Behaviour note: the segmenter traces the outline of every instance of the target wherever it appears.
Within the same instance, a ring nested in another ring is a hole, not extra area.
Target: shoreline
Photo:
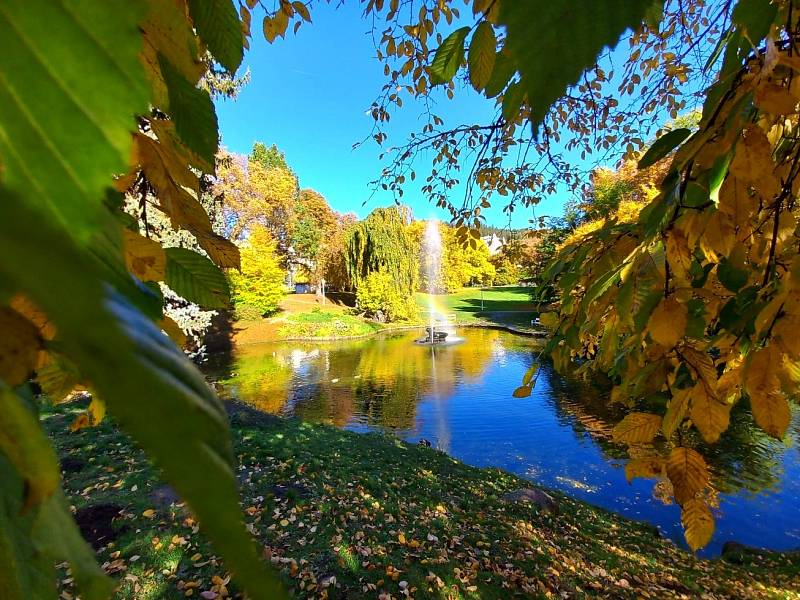
[[[294,341],[313,342],[331,342],[364,339],[378,335],[397,331],[422,330],[428,325],[427,324],[409,325],[386,326],[372,332],[353,336],[326,336],[322,337],[308,336],[293,336],[289,337],[240,342],[234,341],[234,347]],[[548,335],[548,331],[530,331],[509,325],[487,322],[455,322],[446,326],[457,328],[480,328],[500,330],[516,335],[538,339],[545,339]]]

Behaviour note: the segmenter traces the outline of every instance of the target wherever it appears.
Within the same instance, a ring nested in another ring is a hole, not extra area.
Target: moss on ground
[[[773,597],[800,598],[800,555],[767,553],[749,555],[745,564],[730,564],[722,560],[699,560],[654,535],[651,528],[552,491],[560,506],[558,514],[539,512],[528,504],[508,504],[500,498],[506,493],[532,484],[500,470],[472,468],[430,448],[405,444],[393,438],[376,434],[361,435],[328,427],[272,417],[232,403],[231,414],[244,517],[271,562],[281,570],[287,587],[299,597],[359,598],[392,598],[626,597]],[[81,516],[88,507],[111,506],[117,517],[105,526],[114,542],[98,541],[100,562],[120,583],[118,598],[210,598],[236,593],[236,587],[186,508],[173,500],[144,456],[108,419],[96,428],[70,433],[68,427],[79,407],[65,404],[42,414],[65,467],[64,484],[71,503]]]

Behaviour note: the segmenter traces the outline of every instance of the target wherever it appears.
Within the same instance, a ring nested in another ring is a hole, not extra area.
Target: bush
[[[394,321],[413,320],[417,315],[417,306],[412,297],[404,297],[401,293],[399,287],[385,270],[372,272],[363,280],[356,293],[356,307],[368,317],[381,321]]]
[[[276,311],[279,303],[285,292],[285,271],[281,268],[275,252],[276,244],[264,226],[254,226],[241,250],[241,272],[232,271],[230,277],[233,299],[237,313],[245,306],[250,308],[244,309],[252,315],[254,311],[260,311],[257,318]]]
[[[236,321],[257,321],[263,318],[264,312],[261,308],[248,304],[241,303],[236,305],[234,314]]]

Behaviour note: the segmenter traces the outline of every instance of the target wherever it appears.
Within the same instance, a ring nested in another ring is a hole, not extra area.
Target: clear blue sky
[[[301,187],[314,189],[323,194],[334,209],[340,212],[354,212],[362,218],[375,208],[393,203],[389,192],[372,193],[369,182],[377,178],[386,162],[379,160],[380,149],[371,139],[354,151],[352,145],[370,135],[373,119],[365,113],[385,82],[381,63],[377,62],[369,23],[361,18],[361,8],[358,3],[346,3],[338,10],[326,3],[318,3],[312,14],[313,24],[304,24],[296,36],[291,32],[271,45],[264,40],[256,14],[253,20],[253,36],[241,70],[250,69],[252,79],[235,101],[221,100],[216,103],[223,145],[232,152],[247,154],[255,141],[277,145],[286,155],[287,161],[299,176]],[[470,88],[461,90],[454,101],[445,101],[436,109],[450,127],[465,123],[489,123],[494,112],[494,101],[482,98]],[[437,217],[447,221],[449,213],[430,204],[419,190],[430,167],[430,156],[418,158],[416,183],[407,184],[402,202],[411,206],[417,218]],[[393,113],[387,145],[403,143],[411,131],[419,131],[422,125],[419,115],[422,107],[405,93],[403,109]],[[517,208],[510,223],[514,227],[528,227],[531,219],[543,215],[558,216],[571,194],[567,192],[546,199],[534,208]],[[495,197],[496,206],[484,213],[490,225],[507,226],[510,220],[502,211],[502,197]],[[453,191],[452,203],[460,205],[465,194],[463,186]],[[578,157],[570,156],[571,161],[579,163]],[[453,22],[452,30],[462,24]]]
[[[384,164],[379,158],[380,149],[371,139],[354,151],[351,146],[370,134],[373,119],[365,113],[385,82],[381,64],[377,61],[368,22],[361,18],[361,9],[357,3],[347,3],[337,10],[326,4],[317,4],[312,14],[313,24],[304,24],[295,36],[291,32],[271,45],[265,41],[255,18],[250,50],[246,53],[242,70],[250,68],[251,80],[235,101],[223,100],[216,102],[223,145],[232,152],[248,154],[255,140],[277,145],[286,155],[288,162],[298,175],[301,187],[314,189],[323,194],[334,209],[341,212],[354,212],[362,218],[376,207],[391,204],[392,198],[388,192],[381,192],[372,197],[369,182],[377,178]],[[490,122],[494,102],[482,98],[469,89],[439,109],[448,124]],[[417,131],[421,126],[418,116],[421,107],[405,94],[403,109],[392,117],[389,142],[402,143],[410,131]],[[406,185],[403,202],[411,206],[417,218],[437,217],[448,220],[448,213],[431,205],[418,190],[427,162],[420,160],[416,184]],[[561,213],[561,200],[551,199],[536,208],[536,215]],[[485,212],[490,225],[506,226],[509,220],[498,207]],[[532,210],[516,209],[513,222],[514,227],[525,227],[534,215]],[[453,202],[459,205],[465,190],[454,190]]]

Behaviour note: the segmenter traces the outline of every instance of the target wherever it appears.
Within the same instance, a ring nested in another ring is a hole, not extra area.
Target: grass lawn
[[[457,322],[469,324],[487,323],[523,326],[530,326],[531,319],[538,314],[531,300],[532,288],[526,287],[503,286],[505,287],[471,288],[464,288],[458,292],[446,295],[431,295],[417,292],[416,299],[424,319],[430,311],[429,302],[431,298],[437,312],[448,315],[455,315]]]
[[[500,470],[471,468],[437,451],[376,434],[365,435],[268,416],[236,404],[230,406],[244,519],[268,558],[280,572],[287,588],[300,598],[421,598],[484,599],[518,597],[579,597],[597,595],[618,598],[711,597],[800,597],[800,555],[762,553],[743,557],[740,564],[696,559],[655,535],[650,528],[551,491],[559,506],[557,513],[540,512],[528,504],[504,502],[503,494],[531,484]],[[45,410],[44,423],[63,461],[65,490],[87,535],[95,540],[100,564],[120,583],[117,598],[134,599],[221,598],[236,594],[236,586],[188,510],[162,483],[142,453],[107,419],[98,427],[70,434],[68,426],[81,406],[67,404]],[[60,579],[65,598],[73,593],[71,579],[63,570]]]

